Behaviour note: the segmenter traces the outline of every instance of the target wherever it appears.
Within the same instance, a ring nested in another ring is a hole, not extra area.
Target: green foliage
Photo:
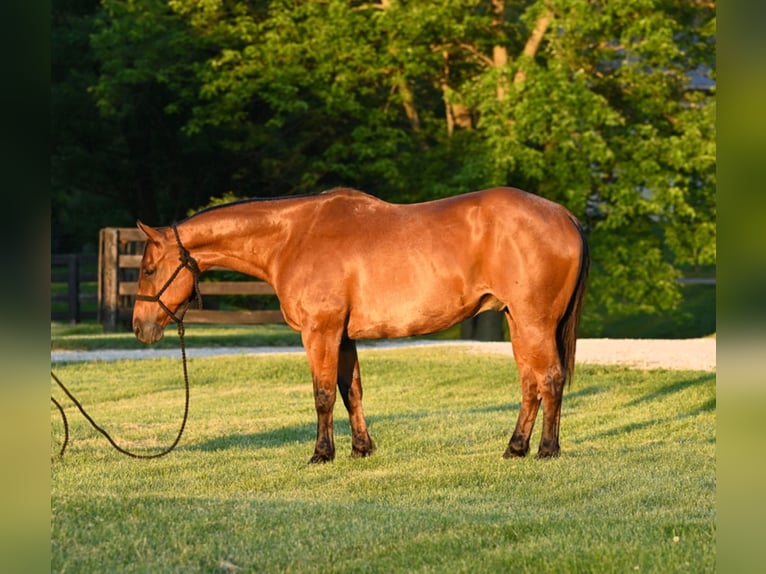
[[[113,154],[125,160],[99,183],[138,214],[147,213],[151,222],[164,223],[231,189],[237,197],[285,195],[343,185],[354,186],[391,201],[420,201],[496,185],[514,185],[565,204],[585,223],[595,258],[585,314],[587,322],[603,321],[606,314],[666,313],[681,301],[677,277],[682,267],[715,264],[715,4],[636,0],[594,3],[584,0],[478,2],[465,0],[367,3],[330,0],[325,2],[267,1],[138,0],[130,3],[104,0],[84,26],[91,31],[89,89],[113,134]],[[67,163],[57,154],[54,166]],[[64,191],[68,179],[55,186]]]
[[[596,323],[589,321],[581,327],[581,336],[587,338],[605,337],[609,338],[664,339],[680,339],[706,337],[715,334],[717,329],[716,314],[716,287],[712,285],[683,285],[681,290],[683,299],[676,309],[662,314],[648,312],[623,315],[600,310],[604,318]]]
[[[315,424],[310,375],[303,356],[195,359],[189,364],[192,384],[189,424],[178,449],[162,459],[137,461],[120,456],[67,404],[72,440],[63,459],[56,458],[63,431],[58,411],[51,409],[51,571],[204,572],[240,569],[244,572],[715,572],[716,561],[715,373],[634,370],[591,366],[579,367],[574,387],[565,395],[562,413],[562,456],[554,460],[502,460],[518,405],[517,373],[509,359],[453,349],[365,350],[361,354],[368,422],[379,449],[370,459],[350,459],[351,434],[340,400],[336,406],[337,461],[329,465],[307,466],[313,447]],[[183,403],[179,361],[149,360],[132,362],[55,365],[54,370],[120,443],[143,452],[156,452],[174,437]],[[532,441],[539,441],[539,424]]]

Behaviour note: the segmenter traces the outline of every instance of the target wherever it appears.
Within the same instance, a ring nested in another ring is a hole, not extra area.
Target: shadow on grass
[[[716,375],[713,373],[703,375],[693,379],[678,381],[677,383],[671,384],[629,402],[625,406],[629,407],[656,400],[667,396],[674,393],[680,392],[688,388],[708,383],[716,380]]]
[[[316,438],[316,426],[313,417],[308,423],[268,429],[261,432],[246,434],[232,434],[211,439],[189,447],[190,450],[214,451],[235,448],[279,448],[290,444],[303,443],[313,444]],[[467,417],[498,414],[508,415],[510,423],[514,421],[520,408],[520,402],[513,402],[458,409],[439,409],[408,411],[374,415],[366,417],[369,426],[394,422],[416,422],[434,418]],[[628,402],[625,407],[629,408],[648,402],[658,400],[691,387],[708,383],[715,379],[715,374],[710,374],[687,380],[682,380]],[[648,428],[669,421],[669,418],[633,422],[603,431],[586,439],[588,441],[618,436]],[[575,407],[579,402],[606,391],[602,385],[590,385],[565,394],[564,399],[566,407]],[[347,437],[351,434],[348,420],[344,409],[340,407],[335,412],[335,438]],[[693,417],[716,409],[716,399],[714,397],[686,413],[678,414],[671,418],[676,419]]]
[[[296,443],[313,443],[316,438],[316,425],[313,420],[309,423],[267,429],[261,432],[245,434],[231,434],[210,439],[197,444],[188,446],[188,450],[215,451],[236,448],[277,448]],[[435,417],[448,417],[456,415],[465,416],[499,413],[511,413],[515,417],[520,407],[519,403],[469,408],[461,411],[437,409],[428,411],[417,411],[388,414],[367,417],[368,427],[379,423],[409,421],[413,422]],[[336,419],[334,423],[334,433],[336,438],[351,436],[350,426],[348,420],[341,418],[342,414],[336,412]]]
[[[685,412],[677,412],[669,416],[658,416],[650,419],[624,424],[595,434],[588,437],[583,442],[616,437],[656,426],[662,426],[669,422],[690,419],[709,412],[716,411],[716,397],[714,396],[699,405]],[[679,381],[625,403],[626,417],[630,416],[628,410],[633,407],[647,403],[656,401],[660,403],[662,399],[689,388],[715,381],[715,374],[707,374],[695,378]]]
[[[578,400],[599,394],[605,391],[604,387],[600,385],[593,385],[580,388],[572,392],[568,392],[565,388],[563,399],[565,407],[571,404],[577,404]]]
[[[267,448],[278,448],[288,444],[313,442],[315,438],[315,425],[295,425],[294,426],[271,429],[260,433],[240,434],[231,434],[215,438],[187,447],[188,450],[215,451],[239,448],[252,448],[256,449]]]

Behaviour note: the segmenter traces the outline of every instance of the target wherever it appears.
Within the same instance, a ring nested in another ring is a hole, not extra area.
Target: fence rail
[[[96,304],[97,300],[96,290],[85,289],[86,284],[97,282],[98,276],[95,270],[98,259],[96,255],[78,254],[51,254],[51,300],[52,304],[51,315],[51,320],[66,321],[74,323],[97,318]],[[65,291],[61,292],[53,287],[63,286]]]
[[[146,239],[142,232],[136,228],[105,228],[100,231],[99,244],[99,320],[103,325],[105,332],[112,332],[130,324],[133,305],[137,291],[138,272]],[[285,323],[284,318],[280,310],[228,310],[206,309],[198,310],[190,309],[183,320],[188,323],[221,324],[264,324]],[[243,281],[202,281],[199,285],[201,295],[220,296],[230,296],[275,297],[275,292],[271,286],[262,281],[243,276]],[[221,267],[214,267],[210,271],[228,271]]]

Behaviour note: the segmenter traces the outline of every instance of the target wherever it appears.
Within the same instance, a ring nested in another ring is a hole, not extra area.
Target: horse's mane
[[[324,191],[320,193],[309,193],[270,197],[260,197],[244,198],[204,208],[194,213],[185,219],[187,220],[199,215],[238,205],[264,202],[267,201],[277,201],[318,196]]]

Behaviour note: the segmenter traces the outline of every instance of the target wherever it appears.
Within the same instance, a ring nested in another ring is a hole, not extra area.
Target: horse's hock
[[[146,238],[138,228],[101,228],[99,235],[98,312],[98,319],[107,333],[130,329],[133,305],[137,291],[137,280]],[[191,309],[185,314],[184,322],[204,324],[270,324],[285,323],[281,311],[268,309],[260,310]],[[232,281],[209,281],[200,283],[200,295],[221,296],[243,295],[247,296],[276,297],[273,288],[265,282],[242,276],[242,280]],[[210,271],[230,271],[224,268],[214,268]]]

